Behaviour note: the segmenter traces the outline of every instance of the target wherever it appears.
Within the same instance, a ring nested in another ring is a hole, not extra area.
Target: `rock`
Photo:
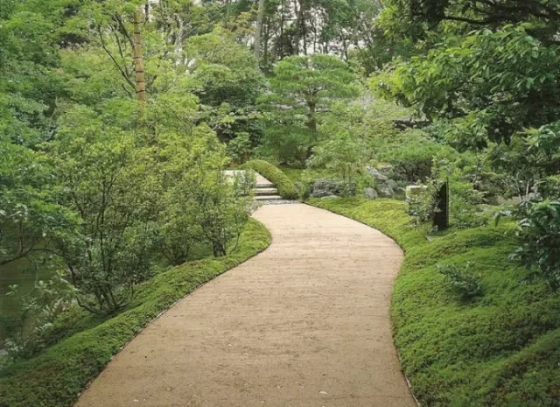
[[[393,167],[389,165],[384,166],[380,167],[379,166],[378,170],[382,175],[389,176],[393,170]]]
[[[376,189],[379,194],[379,196],[384,197],[392,197],[396,194],[395,193],[394,189],[388,184],[384,183],[379,183],[376,185]]]
[[[380,172],[380,171],[373,167],[367,167],[366,169],[367,171],[372,177],[378,181],[382,182],[386,182],[389,181],[389,178],[385,175]]]
[[[373,200],[377,199],[379,196],[376,190],[372,188],[365,188],[364,191],[364,197],[368,199]]]
[[[315,198],[320,198],[335,195],[338,189],[338,185],[336,181],[325,179],[318,179],[314,182],[312,190],[311,196]]]
[[[324,200],[327,199],[339,198],[338,196],[334,195],[330,195],[326,196],[324,196],[320,199]]]
[[[320,198],[330,196],[355,196],[356,194],[357,187],[355,183],[326,179],[316,179],[311,189],[312,189],[310,196],[316,198]]]
[[[367,172],[374,178],[375,182],[375,188],[378,193],[380,197],[392,197],[395,195],[395,191],[398,187],[396,182],[390,179],[385,175],[380,172],[380,171],[373,167],[367,167]]]
[[[305,188],[304,184],[301,182],[295,182],[294,184],[296,188],[299,192],[302,192]]]

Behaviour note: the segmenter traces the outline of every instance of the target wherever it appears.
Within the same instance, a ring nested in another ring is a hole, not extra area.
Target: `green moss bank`
[[[464,230],[453,230],[437,235],[430,242],[426,238],[427,229],[412,226],[403,202],[387,200],[367,201],[359,199],[335,199],[310,202],[314,205],[359,221],[380,230],[395,239],[406,252],[404,263],[394,289],[392,307],[394,339],[401,358],[403,370],[410,380],[415,394],[423,406],[454,407],[560,407],[560,295],[552,293],[540,282],[528,281],[526,272],[507,258],[515,246],[511,236],[512,225],[489,226]],[[480,276],[485,295],[469,303],[461,302],[448,287],[445,277],[436,271],[436,264],[462,264],[468,261],[474,264],[474,272]]]
[[[56,407],[71,406],[87,383],[96,377],[113,356],[131,339],[159,314],[201,285],[252,257],[267,248],[271,241],[271,236],[263,225],[251,219],[244,230],[237,249],[226,257],[215,259],[207,259],[186,264],[162,273],[140,286],[135,300],[128,310],[91,328],[78,333],[49,348],[35,358],[18,364],[5,371],[0,379],[0,407]]]
[[[297,199],[299,194],[294,182],[281,170],[269,162],[262,160],[250,160],[242,166],[245,168],[249,168],[260,174],[274,184],[278,190],[280,196],[285,199]]]

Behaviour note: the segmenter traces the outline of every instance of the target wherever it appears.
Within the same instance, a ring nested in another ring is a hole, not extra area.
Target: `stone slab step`
[[[255,198],[256,201],[273,201],[282,200],[281,196],[275,195],[259,195],[255,196]]]
[[[274,186],[274,184],[268,181],[260,181],[262,182],[257,181],[257,182],[255,185],[256,188],[273,188]]]
[[[278,190],[276,188],[266,187],[268,188],[261,187],[263,188],[259,188],[253,189],[253,193],[256,195],[276,195],[278,194]]]

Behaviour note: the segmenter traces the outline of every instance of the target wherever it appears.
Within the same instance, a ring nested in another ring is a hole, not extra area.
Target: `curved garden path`
[[[187,297],[150,325],[117,355],[75,405],[81,407],[315,407],[415,407],[414,403],[401,372],[392,340],[389,315],[392,286],[401,262],[402,252],[393,241],[376,230],[340,216],[301,204],[264,206],[253,215],[270,229],[274,242],[267,251],[210,282]]]

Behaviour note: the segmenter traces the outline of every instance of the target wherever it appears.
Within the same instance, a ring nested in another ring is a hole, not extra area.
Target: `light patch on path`
[[[118,354],[77,403],[77,407],[315,407],[415,407],[414,403],[400,370],[391,335],[390,320],[390,299],[394,280],[400,267],[402,252],[394,242],[376,230],[340,216],[301,204],[262,207],[253,215],[270,229],[274,242],[268,250],[207,284],[187,297],[147,328]]]

